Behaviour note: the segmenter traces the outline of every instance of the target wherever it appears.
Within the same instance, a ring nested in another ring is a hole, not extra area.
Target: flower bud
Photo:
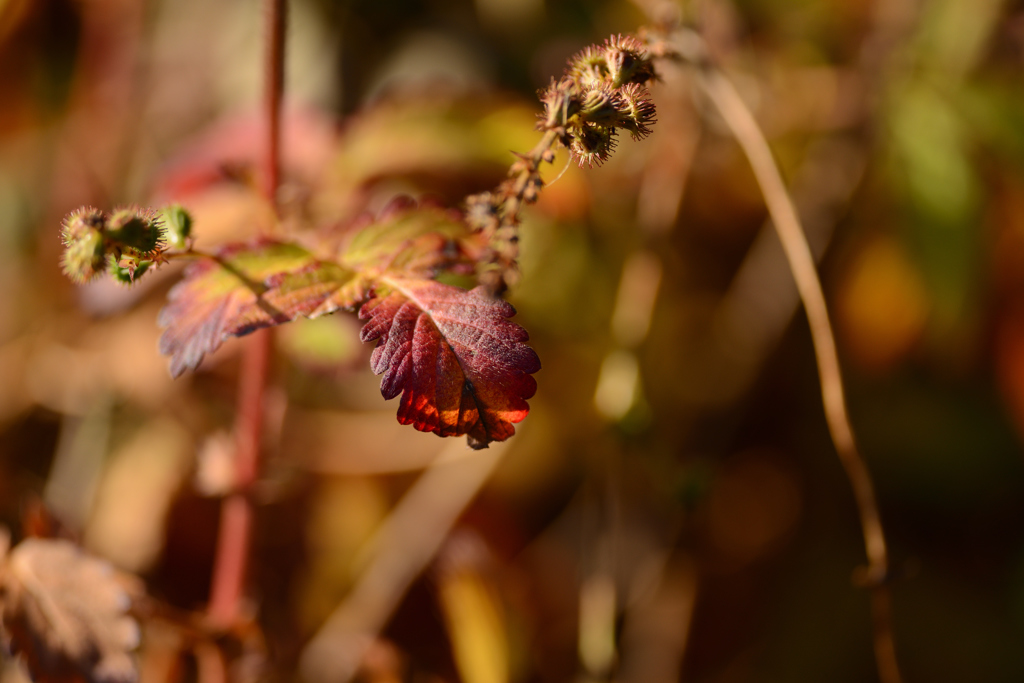
[[[490,232],[496,230],[500,223],[499,209],[501,200],[489,192],[479,194],[466,197],[466,223],[475,230]]]
[[[128,285],[133,284],[137,278],[142,276],[148,269],[152,265],[152,261],[140,261],[133,257],[123,257],[119,263],[112,255],[109,258],[109,268],[112,275],[117,282]]]

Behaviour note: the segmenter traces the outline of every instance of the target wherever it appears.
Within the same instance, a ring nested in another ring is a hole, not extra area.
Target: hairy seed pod
[[[102,232],[106,225],[107,217],[104,212],[93,207],[82,207],[71,213],[65,218],[62,224],[62,238],[65,245],[90,231],[98,231]]]
[[[632,36],[612,36],[604,44],[604,56],[608,71],[608,79],[614,88],[619,88],[630,83],[643,84],[655,77],[653,65],[642,43]]]
[[[154,257],[164,248],[163,229],[157,213],[149,209],[141,209],[137,207],[127,207],[115,210],[108,220],[106,234],[107,238],[124,251],[139,257]]]
[[[608,82],[609,69],[604,50],[595,46],[589,46],[572,57],[569,63],[567,78],[582,86],[594,86]]]
[[[618,125],[622,105],[618,93],[605,84],[603,84],[588,90],[582,99],[580,107],[580,118],[585,121],[597,125]]]
[[[106,268],[105,242],[103,232],[107,216],[100,210],[90,207],[83,207],[68,215],[63,221],[61,237],[65,248],[61,262],[63,273],[77,284],[85,284]]]
[[[619,104],[620,126],[630,132],[634,140],[640,140],[648,136],[651,132],[650,126],[656,122],[656,109],[648,91],[645,87],[636,83],[630,83],[617,90],[619,97]]]
[[[607,126],[601,126],[585,125],[572,132],[572,141],[568,149],[581,168],[585,164],[590,167],[599,166],[610,156],[615,146],[615,128]]]
[[[549,87],[539,94],[545,107],[544,120],[538,127],[545,130],[567,125],[568,121],[578,113],[580,108],[580,101],[577,84],[568,78],[564,78],[556,84],[553,80]]]

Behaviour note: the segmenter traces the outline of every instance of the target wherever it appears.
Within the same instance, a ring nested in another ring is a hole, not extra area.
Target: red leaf
[[[187,369],[195,369],[205,355],[217,349],[227,337],[245,335],[258,329],[288,322],[299,316],[329,312],[345,306],[353,306],[364,298],[365,289],[353,272],[336,264],[318,261],[306,250],[296,245],[265,240],[250,243],[229,245],[218,252],[219,262],[206,259],[192,264],[186,269],[184,279],[169,291],[167,306],[161,311],[158,322],[165,330],[160,341],[160,352],[171,356],[170,374],[176,377]]]
[[[536,392],[536,382],[530,375],[540,369],[540,362],[534,351],[524,343],[529,337],[523,328],[507,319],[516,314],[512,305],[491,297],[480,287],[470,291],[432,281],[388,279],[381,281],[393,291],[368,301],[359,312],[360,319],[368,319],[360,334],[363,341],[379,340],[371,358],[371,369],[382,376],[381,391],[386,400],[402,394],[397,421],[440,436],[468,435],[469,446],[482,449],[492,441],[502,441],[515,434],[513,424],[522,421],[530,410],[527,401]]]

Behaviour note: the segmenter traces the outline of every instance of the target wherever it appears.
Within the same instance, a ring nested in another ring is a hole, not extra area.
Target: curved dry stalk
[[[886,581],[888,576],[888,552],[872,479],[866,464],[857,448],[847,409],[843,384],[834,337],[822,288],[812,253],[793,204],[763,133],[732,83],[717,69],[702,62],[696,76],[697,82],[716,108],[747,157],[763,195],[773,224],[779,237],[808,319],[819,372],[825,416],[836,451],[852,487],[860,518],[868,563],[862,582],[871,590],[875,653],[881,680],[885,683],[898,683],[902,680],[895,655],[891,613],[891,599]]]
[[[507,442],[494,442],[488,450],[473,452],[472,457],[465,458],[466,449],[462,442],[452,442],[421,476],[393,510],[364,548],[355,564],[362,569],[350,594],[334,611],[305,648],[300,661],[300,676],[305,681],[321,683],[347,683],[355,676],[366,654],[416,578],[431,561],[465,509],[472,501],[511,447]]]

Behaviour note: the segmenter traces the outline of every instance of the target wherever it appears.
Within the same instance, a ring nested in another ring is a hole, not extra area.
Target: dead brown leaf
[[[129,683],[137,680],[137,671],[131,652],[138,643],[138,626],[127,613],[131,603],[130,590],[108,563],[85,554],[75,544],[62,540],[28,538],[10,552],[0,572],[0,613],[2,617],[4,638],[12,649],[25,659],[33,680],[40,682],[86,681],[90,683]]]

